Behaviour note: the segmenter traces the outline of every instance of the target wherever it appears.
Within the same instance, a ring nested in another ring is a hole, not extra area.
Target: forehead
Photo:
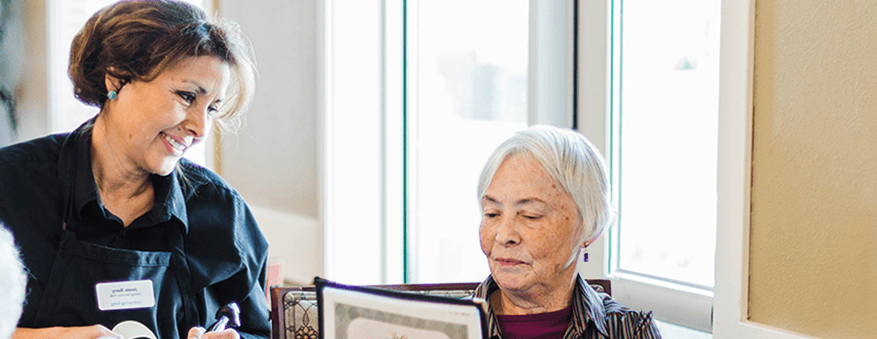
[[[512,200],[533,199],[540,199],[548,203],[573,203],[569,196],[559,183],[555,181],[538,161],[530,154],[518,154],[510,156],[503,160],[495,173],[485,194],[494,199]]]
[[[157,80],[176,82],[190,82],[202,87],[209,92],[214,92],[219,91],[218,95],[224,92],[230,80],[230,67],[227,63],[216,57],[210,56],[200,56],[198,57],[186,58],[171,66],[158,75]]]
[[[513,180],[524,177],[529,177],[535,179],[550,179],[550,177],[539,162],[531,155],[527,154],[516,154],[508,156],[502,161],[494,174],[493,180]]]

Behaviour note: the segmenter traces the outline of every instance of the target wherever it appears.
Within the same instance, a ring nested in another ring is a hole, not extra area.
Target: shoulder
[[[61,146],[67,138],[69,134],[57,134],[26,141],[0,148],[0,165],[7,164],[17,164],[29,162],[57,161]]]
[[[37,186],[44,190],[54,190],[51,185],[58,184],[61,146],[66,139],[66,135],[52,135],[0,148],[0,202],[7,194],[14,194],[19,195],[23,192],[29,192],[36,194]],[[52,192],[41,192],[46,195]]]
[[[267,260],[268,244],[252,212],[240,194],[215,172],[185,160],[180,160],[179,182],[186,201],[186,211],[188,222],[188,232],[184,239],[194,286],[204,287],[225,281],[237,281],[242,284],[238,279],[247,280],[246,286],[250,286],[249,282],[256,280]],[[240,272],[249,272],[242,276]]]
[[[188,210],[190,226],[192,231],[203,231],[212,232],[216,231],[238,233],[242,230],[258,229],[255,220],[249,207],[239,192],[235,189],[219,175],[210,170],[185,159],[181,159],[177,178]]]
[[[56,253],[56,246],[60,242],[62,218],[64,211],[66,194],[66,187],[59,175],[59,153],[67,135],[53,135],[0,148],[0,219],[13,233],[29,271],[34,279],[44,279],[48,276],[52,261]]]
[[[608,295],[603,293],[597,293],[601,299],[604,311],[606,329],[611,333],[610,338],[660,338],[654,321],[652,312],[645,312],[633,310],[623,305]]]
[[[185,158],[181,158],[179,162],[179,168],[183,176],[192,184],[198,187],[209,184],[216,185],[224,189],[231,189],[230,185],[220,176],[211,170],[189,160]]]
[[[200,166],[185,159],[181,159],[178,177],[180,186],[186,202],[190,234],[195,236],[206,237],[218,242],[225,243],[230,246],[241,246],[259,250],[263,247],[267,247],[266,242],[249,207],[241,195],[219,175],[208,169]]]
[[[617,317],[624,318],[628,317],[646,320],[651,320],[651,312],[641,312],[633,310],[623,305],[605,293],[597,293],[602,299],[602,303],[604,310],[604,314],[608,317]]]
[[[639,312],[626,307],[607,294],[597,292],[579,276],[578,287],[574,297],[576,324],[583,331],[592,320],[596,326],[596,330],[608,338],[619,339],[651,339],[660,338],[651,312]]]
[[[227,182],[221,176],[209,169],[201,166],[184,158],[179,161],[179,168],[180,172],[178,176],[179,181],[187,200],[202,198],[200,199],[209,198],[216,204],[216,199],[231,202],[244,202],[239,193]]]

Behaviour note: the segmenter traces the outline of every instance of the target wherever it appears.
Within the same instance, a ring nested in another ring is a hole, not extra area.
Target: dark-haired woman
[[[214,123],[234,126],[252,98],[254,68],[251,53],[234,23],[210,21],[202,10],[178,1],[123,1],[98,11],[73,40],[69,70],[77,99],[100,108],[99,114],[71,133],[48,136],[0,149],[0,220],[12,230],[29,273],[27,300],[14,338],[119,338],[111,328],[130,319],[141,324],[161,338],[267,338],[270,334],[268,310],[264,292],[267,244],[243,198],[215,173],[180,158],[190,146],[204,139]],[[239,304],[241,327],[207,334],[203,328],[214,321],[217,308],[231,302]]]

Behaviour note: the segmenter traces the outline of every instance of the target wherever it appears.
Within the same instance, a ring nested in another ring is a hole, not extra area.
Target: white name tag
[[[102,283],[99,283],[95,285],[98,308],[102,311],[149,308],[155,305],[155,298],[153,288],[152,280],[138,280],[136,281],[129,281]]]

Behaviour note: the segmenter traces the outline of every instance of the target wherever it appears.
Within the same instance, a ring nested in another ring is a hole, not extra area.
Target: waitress
[[[160,338],[269,338],[269,318],[264,289],[266,273],[267,243],[242,197],[216,174],[180,157],[194,144],[203,141],[215,121],[222,126],[234,125],[244,112],[252,96],[254,70],[251,53],[234,23],[210,21],[203,11],[182,1],[138,1],[116,2],[93,15],[73,40],[69,69],[77,99],[100,108],[98,115],[71,133],[48,136],[0,149],[0,220],[13,232],[29,274],[27,300],[14,338],[82,338],[121,337],[109,329],[128,319],[143,324]],[[241,327],[222,332],[203,333],[219,306],[235,301],[240,307]]]

